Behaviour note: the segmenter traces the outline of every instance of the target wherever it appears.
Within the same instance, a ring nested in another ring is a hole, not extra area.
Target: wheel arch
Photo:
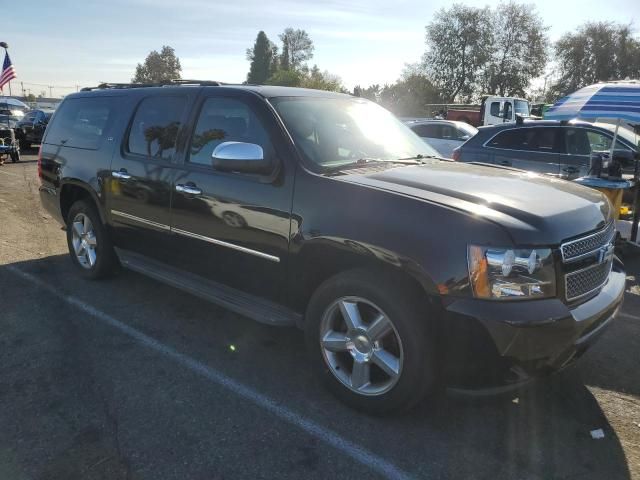
[[[101,204],[100,200],[94,189],[89,185],[79,180],[70,179],[63,182],[60,188],[60,210],[63,220],[66,222],[69,210],[74,203],[80,200],[89,200],[94,204],[102,222],[106,225],[106,217],[102,208],[100,208]]]
[[[436,285],[424,270],[415,262],[378,247],[346,239],[339,240],[324,238],[306,242],[304,246],[295,256],[294,264],[289,272],[288,280],[289,302],[296,311],[305,312],[310,299],[319,286],[328,280],[342,273],[353,270],[365,270],[379,275],[390,276],[425,298],[430,304],[439,303],[439,294]]]

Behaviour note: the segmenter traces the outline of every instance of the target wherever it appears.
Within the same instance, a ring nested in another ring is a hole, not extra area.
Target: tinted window
[[[191,140],[189,161],[194,164],[212,166],[211,160],[213,151],[219,144],[230,141],[250,143],[260,145],[263,149],[265,158],[271,158],[273,150],[267,133],[255,114],[248,105],[239,100],[231,98],[209,98],[204,102]]]
[[[158,96],[144,99],[139,105],[132,122],[128,140],[128,152],[155,158],[168,160],[172,158],[175,153],[176,143],[186,104],[186,97],[178,97]]]
[[[496,117],[500,116],[500,102],[492,102],[490,108],[490,115],[492,116],[496,116]]]
[[[65,147],[70,147],[90,149],[97,149],[113,114],[112,99],[108,98],[92,97],[88,98],[77,98],[65,100],[56,113],[55,120],[48,129],[46,143],[59,145],[64,143]]]
[[[573,128],[565,128],[564,133],[565,153],[575,155],[590,155],[591,149],[589,138],[585,129]]]
[[[510,129],[500,133],[493,138],[487,145],[493,147],[498,148],[555,153],[557,149],[555,146],[555,141],[557,129],[552,127],[550,128],[532,128]]]
[[[423,125],[418,125],[411,127],[413,131],[421,137],[428,138],[440,138],[440,132],[439,125],[431,124],[427,124]]]
[[[34,112],[29,112],[24,116],[23,120],[27,122],[34,122],[35,118],[36,118],[37,112],[33,111]]]

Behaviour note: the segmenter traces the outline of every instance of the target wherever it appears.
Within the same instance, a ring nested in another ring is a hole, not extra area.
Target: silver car
[[[475,127],[463,122],[444,120],[430,119],[428,120],[412,120],[405,122],[409,127],[429,145],[435,149],[442,156],[446,158],[451,158],[453,150],[475,135],[479,131]]]

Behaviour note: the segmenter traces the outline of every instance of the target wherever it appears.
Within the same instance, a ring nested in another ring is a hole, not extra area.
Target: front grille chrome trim
[[[566,274],[564,278],[565,295],[566,301],[572,302],[591,295],[604,287],[608,281],[613,265],[613,258],[603,263],[597,263],[575,271]],[[596,286],[586,291],[570,297],[569,288],[569,281],[579,275],[591,270],[604,267],[605,271],[603,274],[603,280]]]
[[[610,243],[615,236],[616,231],[615,224],[612,222],[601,230],[592,234],[563,243],[560,248],[563,263],[570,263],[579,261],[590,256],[596,255],[599,249]],[[582,251],[579,245],[583,243],[587,244],[587,248]],[[577,249],[578,253],[571,253],[571,249]]]

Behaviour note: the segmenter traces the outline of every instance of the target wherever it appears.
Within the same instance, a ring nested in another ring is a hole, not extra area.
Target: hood
[[[424,165],[393,168],[380,172],[351,174],[340,177],[344,181],[391,191],[463,211],[499,224],[506,228],[516,245],[526,246],[559,244],[564,240],[601,228],[613,219],[610,204],[604,195],[597,191],[571,182],[520,170],[462,163],[434,161]]]

